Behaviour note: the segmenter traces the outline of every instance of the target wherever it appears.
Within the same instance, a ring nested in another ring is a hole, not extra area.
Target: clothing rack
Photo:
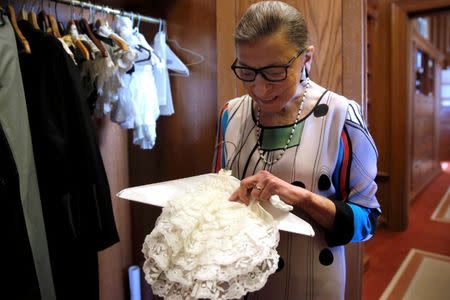
[[[167,29],[166,28],[166,24],[165,20],[159,18],[155,18],[131,12],[127,12],[119,9],[114,9],[104,5],[95,4],[90,2],[86,2],[75,0],[49,0],[56,3],[65,4],[71,6],[75,6],[83,8],[90,9],[107,13],[113,15],[125,16],[131,18],[133,21],[136,17],[138,21],[143,21],[149,23],[160,24],[163,30]]]

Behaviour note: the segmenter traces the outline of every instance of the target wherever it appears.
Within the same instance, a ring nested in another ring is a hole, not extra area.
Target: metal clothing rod
[[[162,19],[155,18],[134,13],[111,8],[107,6],[102,5],[94,4],[90,2],[86,2],[74,0],[50,0],[50,1],[83,8],[92,9],[110,14],[124,16],[128,17],[132,19],[137,18],[138,20],[150,23],[161,24],[165,29],[165,21]]]

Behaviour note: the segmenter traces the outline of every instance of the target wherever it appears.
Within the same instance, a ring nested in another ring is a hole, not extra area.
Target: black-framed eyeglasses
[[[293,62],[305,51],[305,48],[296,54],[293,58],[291,58],[287,64],[283,65],[267,66],[268,67],[258,68],[259,69],[249,67],[241,66],[236,65],[237,61],[237,57],[231,66],[231,68],[237,77],[241,80],[247,82],[253,82],[256,78],[257,74],[261,74],[264,79],[271,82],[276,82],[285,80],[287,77],[287,73],[288,69]]]

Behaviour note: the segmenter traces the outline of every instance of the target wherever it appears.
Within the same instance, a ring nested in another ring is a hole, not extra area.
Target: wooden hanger
[[[129,51],[129,47],[125,40],[124,40],[110,29],[104,20],[102,20],[98,19],[95,24],[96,28],[101,31],[101,35],[109,38],[115,42],[121,49],[125,51]]]
[[[92,31],[88,22],[85,18],[81,18],[83,19],[79,20],[79,25],[83,33],[87,34],[87,35],[91,40],[97,47],[100,51],[102,56],[105,57],[107,57],[108,56],[107,51],[103,44],[98,39],[94,34]]]
[[[82,55],[85,60],[90,60],[90,53],[89,51],[84,44],[78,37],[78,33],[75,22],[74,20],[70,20],[68,23],[67,28],[70,33],[73,42],[77,48],[78,49],[79,49]]]
[[[31,54],[31,50],[30,46],[28,42],[18,27],[16,15],[14,9],[12,5],[8,5],[7,8],[7,12],[13,28],[15,33],[17,36],[26,53]]]
[[[129,47],[127,43],[120,37],[117,34],[113,33],[113,34],[109,36],[109,37],[117,43],[121,49],[125,51],[129,51]]]
[[[28,14],[24,7],[22,7],[20,11],[20,16],[22,20],[24,20],[28,21]]]
[[[58,24],[55,17],[54,16],[49,14],[48,17],[52,31],[54,36],[58,38],[61,38],[61,34],[59,30]]]
[[[48,15],[44,10],[41,10],[37,16],[38,24],[40,24],[43,31],[49,34],[54,35],[53,32],[52,27],[51,27]]]
[[[32,10],[31,10],[28,15],[28,19],[32,25],[34,29],[39,30],[41,30],[38,24],[37,17],[36,13]]]

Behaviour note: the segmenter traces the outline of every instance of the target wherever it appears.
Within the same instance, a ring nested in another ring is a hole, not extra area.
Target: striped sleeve
[[[377,220],[381,213],[381,210],[375,195],[377,188],[375,181],[377,169],[377,150],[373,141],[359,114],[357,105],[350,105],[349,113],[342,132],[339,144],[338,160],[332,177],[333,183],[336,188],[336,197],[333,201],[336,207],[336,216],[333,230],[326,233],[326,238],[329,245],[333,246],[362,241],[370,239],[374,233],[377,225]]]
[[[230,104],[226,103],[221,112],[217,128],[216,138],[215,151],[213,165],[213,171],[217,173],[220,169],[225,168],[226,163],[225,162],[226,157],[225,156],[226,151],[225,150],[225,146],[224,141],[226,128],[228,123],[229,105]]]

